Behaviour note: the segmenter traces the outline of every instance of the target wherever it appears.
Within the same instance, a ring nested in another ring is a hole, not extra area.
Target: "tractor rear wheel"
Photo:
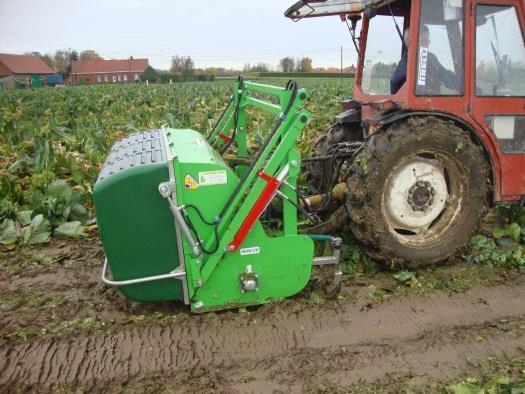
[[[350,227],[355,237],[364,244],[369,254],[382,260],[404,262],[411,266],[423,266],[445,260],[466,244],[477,228],[487,208],[489,187],[487,164],[481,147],[473,143],[468,133],[453,123],[430,117],[419,117],[397,122],[370,138],[365,147],[354,160],[347,183],[350,191],[347,207],[351,215]]]

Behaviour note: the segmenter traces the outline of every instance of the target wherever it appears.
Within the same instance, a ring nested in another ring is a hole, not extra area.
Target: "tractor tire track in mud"
[[[182,391],[192,391],[199,387],[246,392],[281,390],[300,392],[367,383],[386,382],[397,377],[412,377],[422,382],[457,378],[471,363],[485,363],[490,357],[502,359],[525,355],[525,283],[490,287],[476,287],[464,293],[451,294],[439,291],[430,296],[394,298],[371,308],[368,304],[344,300],[340,309],[326,308],[288,309],[279,304],[225,319],[220,316],[210,319],[194,318],[183,319],[168,326],[153,323],[147,326],[124,326],[118,330],[69,338],[37,339],[30,342],[6,344],[0,351],[0,389],[28,389],[51,390],[60,386],[80,386],[94,390],[153,376],[167,377]]]

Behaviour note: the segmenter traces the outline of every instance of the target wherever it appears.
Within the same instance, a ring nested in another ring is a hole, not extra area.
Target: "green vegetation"
[[[475,236],[471,239],[468,252],[464,257],[466,261],[497,266],[514,266],[520,269],[525,269],[525,207],[517,204],[501,204],[491,212],[487,216],[484,221],[482,233]]]
[[[164,124],[178,128],[192,128],[206,134],[212,129],[232,93],[232,84],[228,81],[163,85],[114,85],[70,87],[58,89],[21,90],[0,92],[0,244],[11,245],[17,242],[30,243],[46,242],[52,233],[68,236],[82,235],[83,226],[90,223],[94,216],[91,195],[93,185],[112,144],[125,135],[147,129],[157,128]],[[310,92],[308,107],[315,116],[299,145],[301,151],[309,151],[315,136],[329,124],[331,117],[339,112],[339,101],[351,96],[351,80],[309,78],[300,84]],[[253,145],[268,132],[273,122],[271,117],[255,112],[249,123]],[[268,83],[284,85],[287,79],[273,79]]]
[[[517,358],[503,364],[497,362],[493,362],[489,371],[480,370],[479,376],[471,376],[467,377],[458,383],[454,383],[440,390],[441,393],[454,394],[514,394],[525,393],[525,358]]]
[[[0,245],[43,243],[52,235],[79,237],[84,233],[84,226],[91,224],[94,217],[91,195],[93,184],[112,144],[127,134],[167,124],[172,127],[193,128],[205,134],[211,130],[231,95],[232,84],[229,80],[165,85],[108,85],[0,92]],[[473,238],[463,258],[469,262],[486,265],[525,267],[525,209],[516,206],[502,205],[490,214],[482,232]],[[310,78],[315,74],[291,73],[285,77],[298,76],[301,85],[309,91],[308,109],[313,112],[313,119],[298,144],[300,151],[308,154],[317,135],[325,130],[332,117],[340,111],[339,101],[351,97],[352,80],[337,78]],[[375,262],[356,247],[349,246],[345,251],[344,271],[349,278],[378,271]],[[252,145],[256,145],[273,125],[273,118],[255,110],[250,119],[249,127]],[[399,284],[410,285],[418,279],[414,274],[402,269],[394,274]],[[285,78],[274,78],[263,82],[279,85],[287,83]]]

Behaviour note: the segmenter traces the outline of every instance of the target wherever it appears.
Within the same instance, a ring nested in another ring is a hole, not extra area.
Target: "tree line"
[[[141,77],[143,81],[147,80],[152,83],[159,82],[173,82],[197,80],[208,80],[212,79],[216,76],[232,76],[240,74],[242,70],[237,70],[232,68],[228,69],[220,67],[208,67],[203,69],[197,68],[191,56],[186,56],[174,55],[171,60],[170,66],[168,70],[157,70],[150,66],[145,71]],[[79,52],[74,50],[58,50],[53,54],[47,53],[42,55],[39,51],[28,52],[25,54],[38,56],[57,73],[66,78],[71,74],[71,65],[73,61],[98,60],[105,60],[100,54],[91,49],[85,50]],[[280,59],[278,66],[278,71],[289,73],[294,72],[308,73],[315,72],[339,72],[339,69],[334,67],[326,68],[318,68],[314,69],[312,59],[309,57],[296,58],[289,56]],[[269,72],[274,71],[268,63],[260,62],[253,65],[249,63],[245,64],[242,72]],[[345,68],[343,72],[352,72],[356,69],[352,66],[349,68]]]
[[[280,60],[278,67],[280,71],[288,73],[291,72],[313,72],[313,62],[311,58],[305,57],[298,59],[291,57],[285,57]],[[271,67],[268,63],[260,62],[252,66],[250,63],[245,63],[243,70],[245,72],[269,72],[273,71]]]
[[[75,50],[63,50],[58,50],[53,54],[47,53],[42,55],[39,51],[26,52],[25,55],[38,56],[51,68],[57,73],[62,75],[64,78],[69,76],[71,72],[71,65],[73,61],[96,60],[104,60],[96,51],[90,49],[79,52]]]

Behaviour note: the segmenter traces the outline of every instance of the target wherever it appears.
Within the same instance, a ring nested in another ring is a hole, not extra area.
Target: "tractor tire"
[[[477,228],[488,207],[488,200],[490,185],[487,164],[482,147],[475,144],[468,133],[452,122],[428,116],[411,118],[397,122],[372,136],[354,161],[347,182],[349,193],[347,200],[347,209],[350,213],[350,227],[355,237],[362,242],[368,254],[382,261],[403,263],[411,267],[420,267],[443,261],[455,254],[457,250],[465,246]]]
[[[327,155],[331,147],[336,144],[341,142],[362,141],[363,137],[362,128],[356,125],[346,125],[334,124],[326,132],[318,137],[314,145],[314,151],[312,157],[317,157]],[[315,161],[310,164],[306,177],[307,183],[311,194],[319,194],[327,191],[330,181],[330,177],[333,173],[328,160],[324,161]]]

